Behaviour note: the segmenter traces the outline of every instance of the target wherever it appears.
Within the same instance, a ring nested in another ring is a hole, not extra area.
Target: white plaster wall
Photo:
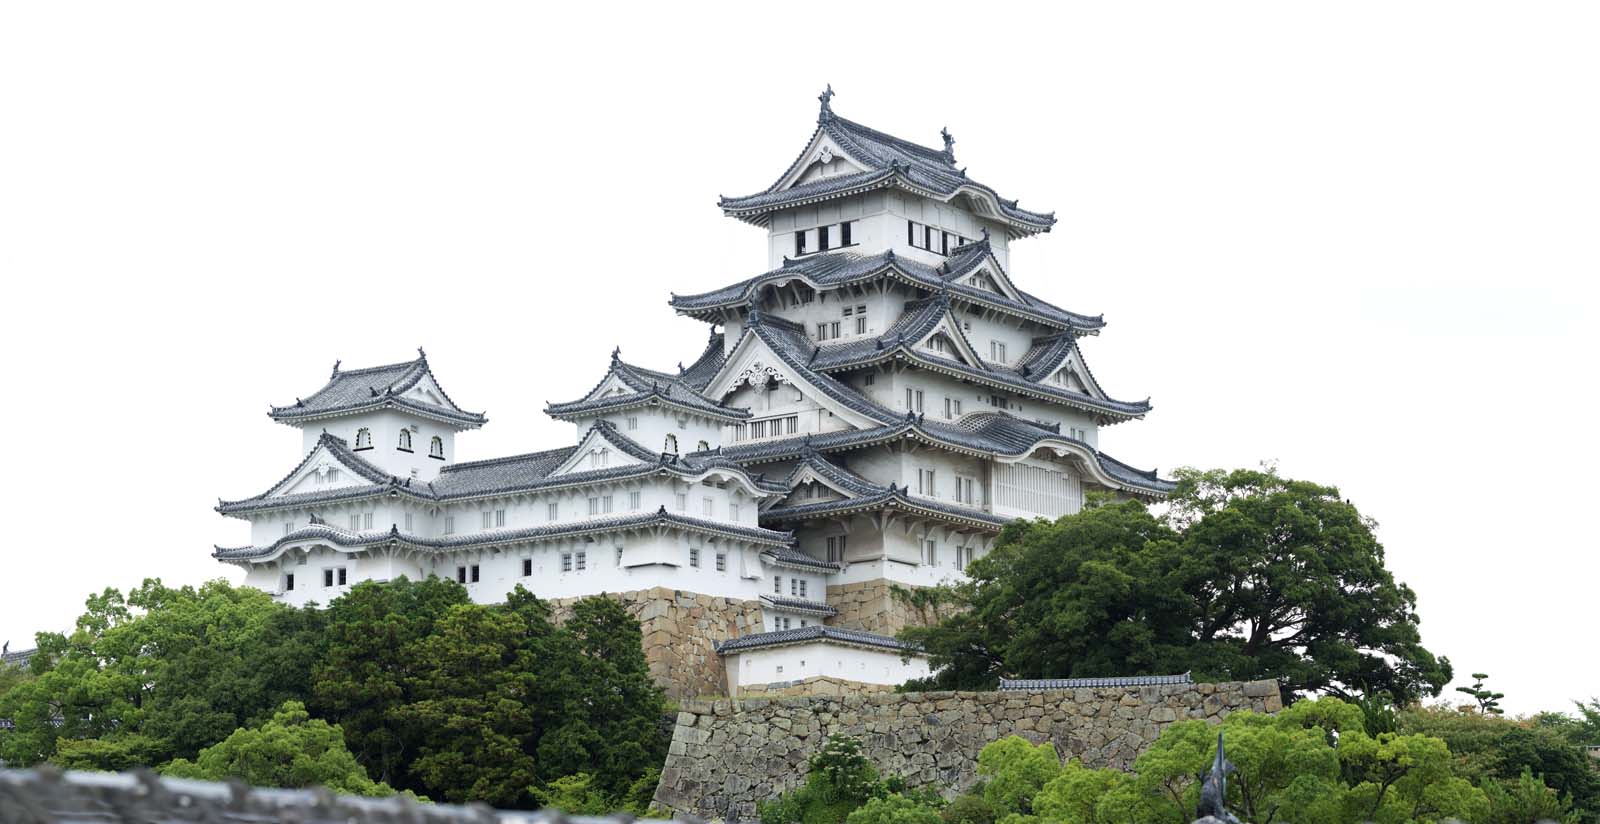
[[[356,445],[356,433],[362,427],[367,427],[372,435],[372,448],[355,453],[392,475],[403,478],[411,476],[414,469],[418,478],[425,482],[435,478],[440,466],[455,460],[454,443],[455,429],[438,422],[392,410],[385,410],[312,422],[302,427],[302,457],[313,449],[324,430],[344,440],[353,450]],[[407,453],[397,449],[400,428],[416,426],[412,436],[413,452]],[[445,460],[429,458],[429,446],[433,436],[440,436],[444,443]]]
[[[769,223],[769,270],[782,267],[785,256],[794,257],[794,233],[799,230],[807,230],[844,221],[855,221],[852,231],[852,246],[847,250],[862,254],[874,254],[883,250],[887,239],[883,231],[882,213],[885,207],[885,195],[879,191],[802,207],[773,214]],[[808,249],[817,249],[815,242],[808,244]]]
[[[899,652],[823,642],[814,642],[742,651],[723,656],[730,690],[735,698],[741,686],[784,682],[819,676],[826,676],[873,684],[897,685],[911,679],[925,677],[930,673],[926,658],[914,657],[902,660]]]

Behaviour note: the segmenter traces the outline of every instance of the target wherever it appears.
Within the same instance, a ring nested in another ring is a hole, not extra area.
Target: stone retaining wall
[[[828,585],[826,592],[827,602],[838,610],[837,614],[826,621],[829,625],[861,630],[891,636],[907,626],[924,626],[936,623],[944,611],[915,606],[894,594],[892,582],[883,579],[839,585]]]
[[[649,590],[607,594],[621,601],[629,613],[640,622],[646,659],[653,679],[674,699],[728,694],[724,664],[714,649],[715,642],[762,631],[760,603],[657,587]],[[551,600],[553,614],[557,621],[565,621],[576,598]]]
[[[827,676],[815,676],[808,678],[771,684],[760,684],[748,686],[740,686],[740,699],[762,697],[768,698],[817,695],[840,696],[858,693],[892,692],[895,686],[861,682]]]
[[[1035,742],[1051,741],[1063,756],[1081,758],[1088,766],[1126,769],[1166,725],[1183,718],[1218,720],[1239,709],[1274,713],[1282,707],[1275,681],[1261,681],[1031,692],[943,692],[697,701],[683,703],[654,801],[675,812],[736,822],[756,820],[756,804],[795,787],[803,780],[808,759],[830,734],[841,733],[862,739],[865,753],[886,776],[900,776],[913,786],[932,785],[948,797],[966,789],[974,780],[977,754],[985,744],[1014,733]]]

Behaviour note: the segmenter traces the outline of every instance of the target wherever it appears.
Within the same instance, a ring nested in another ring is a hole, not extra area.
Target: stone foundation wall
[[[857,693],[892,692],[894,687],[890,685],[868,683],[836,678],[829,676],[814,676],[809,678],[786,682],[740,687],[740,699],[762,697],[767,698],[818,695],[839,696]]]
[[[891,636],[907,626],[924,626],[936,623],[947,610],[915,606],[893,592],[894,584],[885,579],[827,586],[827,602],[838,610],[838,614],[827,620],[829,625],[866,631]]]
[[[735,822],[755,820],[757,804],[796,787],[803,780],[808,759],[831,733],[841,733],[862,739],[865,753],[886,776],[901,776],[912,786],[932,785],[948,797],[965,790],[974,782],[977,753],[988,743],[1014,733],[1035,742],[1051,741],[1063,757],[1080,757],[1087,766],[1126,769],[1168,723],[1191,718],[1219,721],[1231,712],[1246,709],[1270,713],[1282,709],[1275,681],[1263,681],[1029,692],[944,692],[697,701],[683,703],[654,801],[675,812]]]
[[[671,698],[679,699],[728,694],[728,687],[723,662],[714,649],[715,642],[762,631],[760,602],[704,595],[659,587],[648,590],[607,594],[622,602],[629,613],[640,622],[646,659],[652,676]],[[555,599],[550,602],[556,620],[564,621],[577,598]]]

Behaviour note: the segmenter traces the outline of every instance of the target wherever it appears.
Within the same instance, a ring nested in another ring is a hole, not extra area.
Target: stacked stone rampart
[[[715,649],[716,642],[762,631],[760,602],[712,596],[664,588],[607,594],[621,601],[629,613],[640,622],[646,659],[653,679],[672,697],[678,699],[728,694],[724,666]],[[555,599],[551,603],[555,619],[562,622],[571,614],[571,605],[580,599]]]
[[[1277,712],[1281,707],[1276,681],[1261,681],[1022,692],[965,692],[893,693],[683,702],[655,800],[671,811],[734,822],[755,820],[757,804],[796,787],[804,779],[807,761],[829,735],[839,733],[862,739],[865,754],[885,775],[902,777],[912,786],[933,786],[948,797],[966,789],[974,782],[977,753],[988,743],[1014,733],[1035,742],[1050,741],[1063,756],[1079,758],[1089,766],[1125,769],[1170,724],[1181,719],[1220,720],[1235,711]]]

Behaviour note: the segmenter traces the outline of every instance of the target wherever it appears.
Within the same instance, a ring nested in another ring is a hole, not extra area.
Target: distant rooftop
[[[483,414],[463,410],[450,399],[432,373],[424,352],[419,347],[417,360],[343,371],[336,361],[327,383],[315,392],[288,405],[272,406],[269,416],[280,422],[294,424],[325,418],[370,411],[383,408],[393,408],[471,428],[483,425],[488,420]]]
[[[1033,691],[1087,688],[1153,686],[1162,685],[1185,685],[1194,683],[1189,672],[1175,675],[1149,675],[1089,678],[1049,679],[1000,679],[999,689],[1003,691]]]

